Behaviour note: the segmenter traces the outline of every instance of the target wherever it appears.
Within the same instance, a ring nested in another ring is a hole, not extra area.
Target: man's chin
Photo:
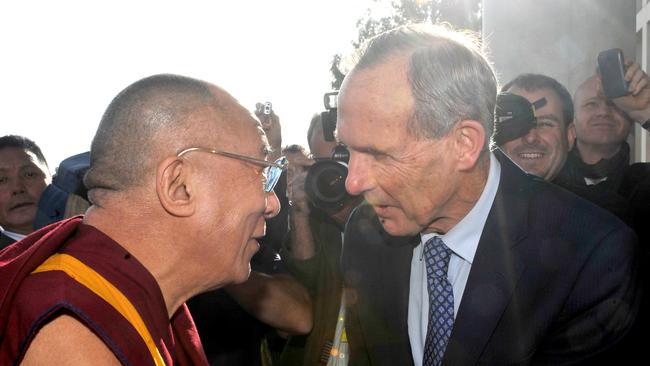
[[[532,167],[534,168],[524,170],[527,172],[527,173],[538,177],[542,177],[543,178],[547,172],[545,169],[538,167]]]
[[[241,272],[236,275],[232,282],[232,284],[240,284],[245,282],[249,279],[251,271],[250,262],[249,264],[246,269],[247,270],[242,270]]]
[[[379,217],[379,220],[382,225],[383,229],[389,234],[393,236],[412,236],[417,234],[420,232],[419,227],[410,225],[406,223],[401,222],[391,219]]]
[[[258,239],[253,239],[248,243],[249,247],[248,249],[250,250],[248,254],[249,254],[248,260],[249,258],[249,263],[252,258],[260,249],[260,245]]]

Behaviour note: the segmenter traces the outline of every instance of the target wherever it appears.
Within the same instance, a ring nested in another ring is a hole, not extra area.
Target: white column
[[[648,71],[648,42],[650,42],[648,38],[648,23],[650,20],[650,8],[647,1],[637,2],[636,27],[637,35],[639,32],[641,36],[639,40],[640,45],[637,45],[637,50],[640,50],[640,55],[637,55],[637,60],[644,70]],[[645,162],[650,161],[650,152],[648,149],[648,132],[636,124],[634,133],[635,135],[635,140],[634,159],[638,162]]]

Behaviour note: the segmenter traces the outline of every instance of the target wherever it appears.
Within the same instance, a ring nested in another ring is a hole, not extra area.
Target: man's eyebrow
[[[600,98],[596,96],[592,96],[592,97],[587,98],[581,103],[584,103],[592,101],[598,101],[602,98]]]
[[[373,147],[361,147],[360,148],[356,148],[352,149],[355,150],[361,153],[363,153],[373,155],[385,155],[386,153],[377,149]]]
[[[32,168],[40,170],[43,170],[33,164],[25,164],[18,167],[18,170],[24,170]],[[13,168],[4,167],[0,167],[0,171],[8,171],[12,169]]]
[[[546,114],[535,117],[538,119],[551,120],[559,123],[560,122],[559,118],[556,115],[552,114]]]

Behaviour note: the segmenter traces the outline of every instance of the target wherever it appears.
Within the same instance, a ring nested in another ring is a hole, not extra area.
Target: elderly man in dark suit
[[[338,137],[351,151],[346,187],[351,194],[362,194],[368,203],[357,210],[348,223],[344,240],[343,265],[347,290],[346,329],[350,346],[350,365],[386,365],[563,364],[598,361],[629,330],[638,310],[636,239],[631,230],[609,213],[545,181],[525,174],[504,156],[487,148],[497,90],[495,74],[475,41],[450,30],[411,25],[386,32],[373,39],[343,83],[339,96]]]

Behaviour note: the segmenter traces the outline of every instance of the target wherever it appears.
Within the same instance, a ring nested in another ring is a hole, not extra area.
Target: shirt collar
[[[0,232],[4,235],[16,241],[19,241],[26,237],[26,235],[13,232],[6,230],[2,230],[1,226],[0,228]]]
[[[471,264],[473,260],[486,221],[492,206],[499,184],[501,168],[500,164],[492,152],[489,152],[490,164],[488,176],[485,187],[478,200],[468,214],[451,229],[446,234],[442,235],[435,233],[421,234],[422,243],[426,243],[426,241],[435,236],[440,236],[449,249],[451,249],[455,254]]]

